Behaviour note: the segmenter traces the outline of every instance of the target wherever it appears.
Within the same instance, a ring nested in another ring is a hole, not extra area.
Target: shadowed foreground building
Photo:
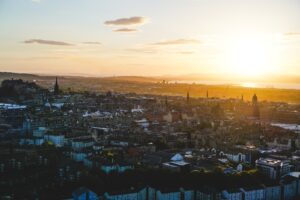
[[[87,188],[83,187],[80,188],[73,192],[73,199],[76,200],[99,200],[99,198],[97,194]]]

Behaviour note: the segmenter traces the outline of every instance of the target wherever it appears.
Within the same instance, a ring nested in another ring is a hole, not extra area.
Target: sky
[[[293,75],[300,76],[300,0],[146,0],[0,0],[0,71],[46,74],[102,76],[129,75],[155,76],[166,75],[213,74],[248,77],[274,75]]]

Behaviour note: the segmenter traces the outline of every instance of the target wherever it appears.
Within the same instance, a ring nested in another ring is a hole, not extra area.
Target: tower
[[[54,94],[57,95],[59,94],[59,89],[58,80],[56,76],[56,79],[54,87]]]
[[[188,104],[190,100],[189,92],[188,90],[186,100]]]
[[[167,111],[168,107],[168,97],[166,95],[165,100],[165,108]]]
[[[209,98],[208,91],[208,89],[206,93],[206,98]]]
[[[252,105],[253,113],[253,117],[258,118],[260,118],[260,113],[259,108],[257,95],[255,93],[252,98]]]

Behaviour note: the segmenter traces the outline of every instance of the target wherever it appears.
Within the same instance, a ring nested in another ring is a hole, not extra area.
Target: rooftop
[[[261,158],[257,160],[256,163],[259,164],[267,165],[272,166],[279,166],[283,163],[281,162],[283,161],[271,158]]]

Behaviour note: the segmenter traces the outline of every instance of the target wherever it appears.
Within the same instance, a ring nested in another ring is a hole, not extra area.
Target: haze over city
[[[68,200],[300,200],[300,0],[0,0],[0,200],[22,199],[49,200],[57,199]]]

